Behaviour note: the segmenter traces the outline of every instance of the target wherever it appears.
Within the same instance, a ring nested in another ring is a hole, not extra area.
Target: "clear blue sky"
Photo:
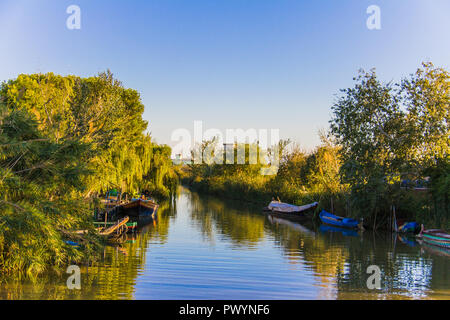
[[[282,138],[290,138],[309,150],[319,143],[317,133],[320,128],[326,128],[331,115],[331,106],[339,89],[351,86],[353,77],[361,67],[367,69],[375,67],[382,80],[397,80],[415,71],[422,61],[430,60],[436,65],[450,68],[450,0],[398,0],[394,1],[364,0],[317,1],[251,0],[169,0],[147,1],[82,0],[61,1],[0,0],[0,81],[14,78],[21,73],[50,72],[91,76],[109,68],[124,85],[139,90],[146,108],[144,116],[150,123],[149,129],[157,142],[170,144],[171,131],[178,128],[193,130],[193,120],[203,120],[205,128],[256,128],[279,128]],[[76,3],[81,9],[81,30],[67,30],[66,25],[66,7]],[[373,4],[381,7],[381,30],[366,29],[367,7]]]

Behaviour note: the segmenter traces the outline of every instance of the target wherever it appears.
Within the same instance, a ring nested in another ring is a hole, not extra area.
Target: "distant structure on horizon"
[[[189,158],[182,158],[182,154],[180,153],[175,155],[175,159],[172,159],[172,161],[174,165],[178,165],[182,164],[186,165],[191,163],[191,159]]]

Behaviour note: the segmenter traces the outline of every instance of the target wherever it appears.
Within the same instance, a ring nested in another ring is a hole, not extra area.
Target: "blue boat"
[[[320,220],[321,218],[322,223],[333,226],[344,228],[353,229],[357,229],[359,224],[360,223],[356,220],[351,218],[345,218],[337,216],[327,212],[325,210],[321,210],[323,211],[319,214]]]
[[[416,233],[417,230],[417,233],[420,229],[420,228],[417,222],[407,222],[400,226],[400,227],[398,230],[398,232],[403,233]]]

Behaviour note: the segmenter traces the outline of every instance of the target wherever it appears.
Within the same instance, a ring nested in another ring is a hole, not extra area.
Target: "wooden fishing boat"
[[[133,201],[122,205],[118,207],[118,212],[119,216],[129,216],[131,221],[136,222],[144,223],[153,219],[156,218],[157,208],[158,210],[158,204],[151,200],[133,199]]]
[[[306,205],[302,206],[298,206],[290,204],[280,202],[276,201],[272,201],[268,207],[263,208],[263,211],[268,212],[272,216],[278,218],[287,219],[293,221],[300,222],[304,222],[305,220],[312,219],[312,214],[308,214],[308,212],[317,207],[318,203],[316,202]]]
[[[359,223],[357,220],[350,218],[346,218],[334,215],[324,210],[322,210],[322,211],[319,215],[319,217],[323,223],[327,225],[334,226],[342,228],[355,229],[359,228]]]
[[[427,243],[428,244],[437,246],[445,248],[450,248],[450,234],[446,232],[443,230],[438,229],[434,229],[424,230],[423,226],[422,224],[422,229],[418,237],[422,238],[423,242]]]

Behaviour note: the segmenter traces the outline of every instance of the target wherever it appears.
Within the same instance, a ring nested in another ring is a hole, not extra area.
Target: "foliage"
[[[85,78],[70,76],[63,77],[52,73],[44,74],[21,75],[3,85],[0,92],[4,102],[10,109],[28,111],[34,115],[39,124],[39,129],[45,137],[55,142],[71,140],[76,140],[89,145],[90,151],[83,159],[92,173],[85,178],[85,195],[104,192],[111,188],[122,189],[123,192],[133,192],[142,188],[144,179],[151,171],[171,175],[170,153],[164,152],[165,160],[152,159],[154,148],[157,153],[156,157],[162,157],[159,153],[161,147],[153,143],[150,136],[144,132],[148,123],[142,119],[144,108],[138,92],[132,89],[127,89],[108,71],[95,77]],[[162,184],[164,177],[159,177],[151,189],[162,189],[162,193],[166,193]],[[159,171],[151,166],[156,164],[167,166]]]
[[[341,193],[344,189],[340,182],[339,171],[340,161],[336,146],[324,139],[323,144],[310,154],[301,151],[297,146],[288,151],[289,140],[280,141],[278,148],[281,160],[277,174],[273,176],[261,175],[260,168],[268,165],[262,160],[250,165],[248,153],[250,145],[245,146],[246,154],[245,163],[237,165],[237,144],[234,149],[235,159],[235,164],[191,164],[183,176],[183,182],[197,190],[231,198],[254,202],[260,205],[267,205],[273,197],[280,197],[283,201],[298,204],[303,204],[307,202],[320,201],[320,205],[330,210],[330,199]],[[209,142],[205,141],[199,148],[205,147]]]
[[[21,75],[16,79],[3,83],[0,90],[0,270],[4,273],[18,272],[33,276],[52,266],[59,267],[70,262],[78,262],[88,259],[100,245],[93,229],[92,218],[95,195],[114,187],[125,192],[131,192],[145,188],[150,189],[157,195],[166,197],[177,183],[177,174],[172,168],[170,157],[171,151],[169,147],[155,144],[145,132],[148,123],[141,118],[144,108],[136,91],[124,88],[109,71],[96,77],[86,78],[48,74]],[[67,244],[66,239],[76,242],[82,246],[78,249]],[[75,234],[74,230],[92,231],[83,236]]]
[[[333,105],[333,117],[330,122],[330,131],[328,135],[321,133],[322,144],[309,154],[296,147],[287,152],[288,141],[280,144],[281,162],[276,176],[261,176],[259,170],[262,164],[222,164],[204,163],[191,165],[185,171],[184,182],[201,191],[267,204],[273,196],[279,196],[283,201],[298,204],[319,200],[319,209],[324,208],[338,214],[364,218],[366,223],[373,227],[388,226],[393,208],[399,216],[437,227],[448,227],[449,207],[449,111],[449,73],[441,68],[436,68],[430,63],[425,63],[413,74],[398,83],[384,83],[379,80],[374,70],[367,72],[361,70],[355,80],[355,87],[341,90],[341,95]],[[422,192],[401,188],[401,181],[428,180],[430,189]],[[198,152],[202,152],[214,141],[205,141]]]
[[[97,243],[94,238],[76,239],[84,244],[85,251],[79,251],[62,241],[67,238],[68,231],[76,227],[88,230],[93,228],[85,222],[90,214],[85,203],[75,199],[73,195],[80,191],[81,186],[80,179],[90,173],[79,159],[84,157],[88,150],[87,145],[74,141],[55,142],[43,137],[38,128],[37,122],[23,110],[7,110],[4,105],[0,105],[0,261],[0,269],[3,273],[22,272],[31,275],[44,271],[48,264],[59,266],[70,261],[80,261],[96,247]]]
[[[351,186],[352,205],[358,215],[367,217],[372,220],[375,228],[377,215],[381,215],[379,221],[387,221],[390,214],[390,206],[394,205],[401,210],[413,195],[405,196],[399,185],[402,179],[415,180],[427,177],[431,178],[431,194],[435,199],[439,198],[443,202],[439,209],[445,212],[444,217],[448,216],[448,188],[444,191],[442,187],[448,174],[447,168],[449,145],[449,113],[450,107],[449,74],[441,68],[434,68],[431,63],[426,63],[417,72],[394,86],[390,83],[384,84],[378,80],[374,71],[368,72],[361,71],[354,88],[342,90],[343,94],[333,106],[334,116],[331,121],[331,131],[338,144],[342,147],[341,152],[343,163],[341,170],[343,181]],[[445,221],[441,219],[436,225],[445,225]],[[434,204],[434,213],[438,210]]]

